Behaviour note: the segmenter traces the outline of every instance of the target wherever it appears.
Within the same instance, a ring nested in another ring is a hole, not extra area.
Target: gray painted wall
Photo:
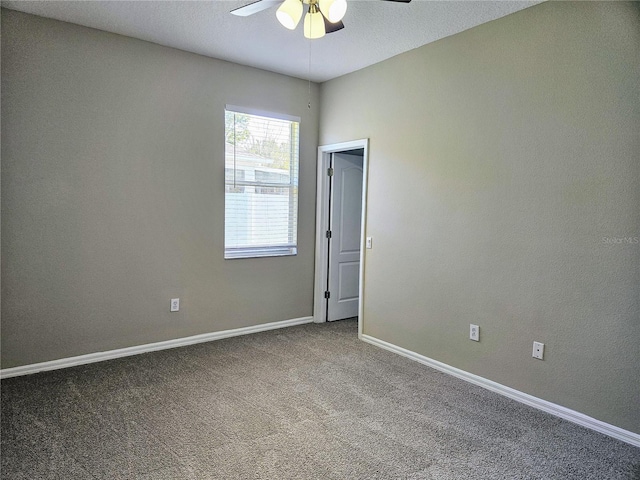
[[[640,196],[640,23],[638,6],[626,3],[544,3],[321,85],[320,144],[370,137],[367,229],[375,248],[366,252],[364,312],[364,333],[640,434],[640,290]],[[533,340],[546,343],[545,361],[531,359]],[[470,322],[481,326],[481,342],[468,341]]]
[[[307,82],[70,24],[2,10],[2,368],[210,332],[312,315],[314,256],[315,169],[318,126],[318,85],[312,85],[312,107],[309,111]],[[232,104],[301,116],[301,149],[298,256],[282,258],[223,260],[224,223],[224,104]],[[181,298],[181,312],[169,313],[171,297]]]

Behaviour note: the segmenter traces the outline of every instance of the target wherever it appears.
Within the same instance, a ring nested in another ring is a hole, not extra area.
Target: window
[[[299,163],[299,119],[283,115],[257,112],[239,107],[226,106],[225,116],[225,259],[291,255],[297,254],[298,175]]]

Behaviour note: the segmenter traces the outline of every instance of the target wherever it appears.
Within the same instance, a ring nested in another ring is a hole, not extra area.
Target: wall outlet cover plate
[[[173,298],[175,299],[171,299],[170,307],[170,311],[173,312],[178,312],[179,310],[179,305],[180,301],[179,298]]]
[[[533,357],[538,359],[543,360],[544,352],[544,344],[539,342],[533,342],[533,351],[532,355]]]
[[[478,325],[470,324],[470,331],[469,336],[470,340],[477,341],[479,341],[479,327]]]

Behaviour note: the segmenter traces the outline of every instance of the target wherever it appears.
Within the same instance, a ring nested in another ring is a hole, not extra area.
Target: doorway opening
[[[358,335],[362,336],[363,312],[366,194],[368,163],[368,138],[343,143],[321,146],[318,149],[315,282],[314,291],[314,322],[319,323],[358,316]]]

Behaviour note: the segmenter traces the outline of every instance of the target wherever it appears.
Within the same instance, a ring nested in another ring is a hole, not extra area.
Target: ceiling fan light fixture
[[[326,34],[323,15],[318,8],[317,4],[315,2],[309,4],[309,10],[304,20],[304,36],[309,39],[316,39],[321,38]]]
[[[301,0],[285,0],[277,10],[276,15],[279,22],[286,28],[292,30],[296,28],[302,16],[303,10],[303,4]]]
[[[319,6],[321,11],[324,15],[331,23],[335,23],[340,21],[344,18],[347,8],[347,0],[319,0]]]

